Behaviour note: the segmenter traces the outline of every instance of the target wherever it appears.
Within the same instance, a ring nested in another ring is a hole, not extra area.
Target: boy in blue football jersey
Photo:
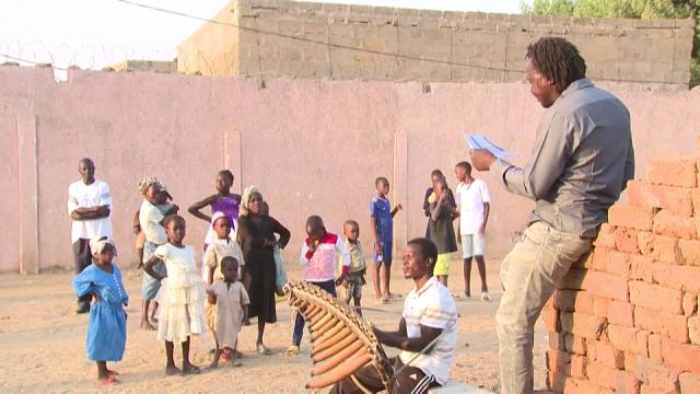
[[[391,204],[387,197],[390,187],[388,179],[384,177],[378,177],[375,181],[375,186],[377,194],[372,200],[370,205],[371,225],[374,238],[374,265],[371,270],[373,281],[373,285],[376,298],[381,298],[382,302],[387,303],[392,297],[390,290],[390,272],[392,260],[393,232],[393,218],[398,211],[402,209],[401,204],[397,204],[392,210]]]

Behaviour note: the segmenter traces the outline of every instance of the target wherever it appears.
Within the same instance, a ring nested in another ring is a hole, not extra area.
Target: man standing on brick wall
[[[627,182],[634,177],[634,154],[631,137],[629,112],[622,102],[611,94],[594,86],[585,76],[586,66],[576,47],[563,38],[545,37],[528,46],[526,73],[532,94],[545,109],[537,134],[532,157],[527,165],[521,168],[499,159],[484,150],[471,151],[472,165],[481,172],[493,168],[508,191],[535,200],[536,205],[523,237],[505,258],[501,268],[501,280],[504,290],[496,316],[499,343],[500,381],[502,394],[533,393],[533,339],[534,325],[544,305],[553,292],[557,283],[567,272],[572,264],[589,251],[600,224],[606,221],[608,208],[618,199]]]
[[[91,239],[97,237],[112,238],[112,227],[110,215],[112,201],[108,183],[94,179],[95,166],[92,160],[88,158],[82,158],[79,163],[80,180],[70,184],[68,191],[68,212],[72,220],[71,238],[75,261],[75,273],[78,274],[92,263],[92,255],[89,245]],[[77,313],[85,313],[89,311],[91,294],[78,298],[78,306]]]

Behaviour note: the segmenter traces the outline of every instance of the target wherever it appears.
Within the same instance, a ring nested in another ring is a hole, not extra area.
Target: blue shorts
[[[391,241],[382,241],[382,246],[381,257],[375,252],[373,260],[374,260],[375,264],[379,265],[383,264],[387,265],[391,265],[392,261],[392,254],[393,246]]]

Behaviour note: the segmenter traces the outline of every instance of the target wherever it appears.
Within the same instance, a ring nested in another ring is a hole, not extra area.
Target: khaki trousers
[[[533,353],[534,325],[543,307],[553,292],[558,282],[565,276],[571,265],[591,249],[592,240],[573,234],[559,232],[542,222],[535,222],[528,227],[522,238],[505,258],[502,264],[500,277],[504,290],[496,316],[499,345],[500,380],[501,394],[533,394]]]

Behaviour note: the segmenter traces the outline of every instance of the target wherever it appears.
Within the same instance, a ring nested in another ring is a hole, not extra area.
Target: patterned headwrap
[[[116,249],[112,241],[105,237],[96,237],[91,239],[89,243],[90,249],[93,256],[96,256],[102,253],[107,245],[111,245],[114,251],[115,256],[116,254]]]
[[[157,184],[161,185],[162,188],[164,186],[159,182],[157,178],[153,177],[144,177],[138,184],[138,188],[141,193],[141,194],[145,195],[147,191],[152,185]]]
[[[239,215],[244,216],[249,214],[248,206],[251,195],[255,193],[260,193],[257,188],[253,185],[247,187],[244,191],[242,195],[241,202],[239,210]]]

